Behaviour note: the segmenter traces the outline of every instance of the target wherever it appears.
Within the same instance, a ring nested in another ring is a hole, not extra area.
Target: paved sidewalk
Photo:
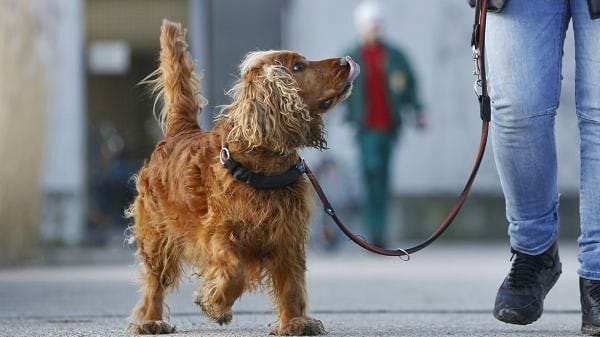
[[[495,244],[464,244],[450,243],[438,244],[414,256],[410,262],[403,262],[396,258],[377,257],[359,252],[358,248],[344,247],[343,252],[331,255],[313,252],[309,257],[308,276],[311,311],[315,317],[322,320],[330,336],[578,336],[580,324],[577,278],[576,246],[574,242],[562,242],[563,275],[547,299],[545,314],[538,322],[528,326],[507,325],[497,321],[490,315],[496,290],[509,267],[508,246]],[[133,263],[116,265],[54,267],[50,266],[0,270],[0,336],[127,336],[123,329],[129,312],[138,296]],[[179,289],[168,298],[172,319],[178,330],[177,336],[265,336],[270,331],[268,327],[275,319],[267,296],[261,293],[246,295],[234,306],[234,318],[231,324],[222,327],[202,317],[192,301],[192,292],[198,282],[191,276],[186,278]]]

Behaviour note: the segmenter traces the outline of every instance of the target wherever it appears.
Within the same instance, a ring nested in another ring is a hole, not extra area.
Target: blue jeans
[[[382,132],[366,129],[362,129],[357,133],[357,138],[359,145],[361,164],[361,171],[365,189],[363,204],[363,220],[367,227],[368,237],[370,241],[380,244],[384,243],[385,235],[385,229],[388,217],[389,185],[389,170],[392,147],[396,136],[391,132]]]
[[[580,248],[579,259],[581,264],[579,275],[588,279],[600,280],[600,20],[590,20],[586,0],[510,0],[502,13],[488,15],[487,53],[489,69],[490,93],[493,103],[492,126],[492,138],[495,158],[505,198],[511,246],[522,253],[537,255],[549,248],[557,238],[558,222],[557,158],[556,154],[554,128],[556,111],[559,104],[563,45],[569,21],[573,21],[576,49],[576,110],[580,132],[581,179],[580,184],[580,211],[581,235],[578,240]]]

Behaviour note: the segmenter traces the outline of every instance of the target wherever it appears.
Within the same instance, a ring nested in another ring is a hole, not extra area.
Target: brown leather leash
[[[491,117],[491,107],[486,76],[485,61],[485,32],[487,13],[487,0],[476,0],[475,21],[473,28],[472,41],[473,56],[475,64],[474,74],[477,78],[475,84],[475,89],[480,106],[480,116],[482,120],[482,129],[479,147],[477,151],[476,158],[469,177],[461,194],[445,219],[437,226],[426,240],[412,247],[404,249],[400,248],[390,249],[374,246],[358,235],[352,232],[338,217],[333,207],[327,198],[317,179],[308,166],[304,163],[305,172],[322,203],[325,211],[333,220],[345,235],[356,244],[369,251],[381,255],[403,257],[408,260],[410,255],[427,247],[442,235],[456,217],[466,200],[478,171],[485,152],[487,142],[489,125]]]

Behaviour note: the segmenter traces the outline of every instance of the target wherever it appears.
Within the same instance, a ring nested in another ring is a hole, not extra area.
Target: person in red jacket
[[[389,191],[389,167],[392,149],[406,113],[412,112],[416,114],[418,125],[424,127],[425,121],[421,102],[418,95],[415,75],[405,55],[382,37],[383,25],[383,10],[375,0],[361,2],[355,9],[355,22],[361,37],[360,42],[346,53],[361,65],[362,76],[355,81],[352,95],[346,100],[347,112],[346,118],[355,128],[365,192],[362,210],[363,220],[366,225],[370,241],[376,245],[385,245],[385,227],[387,222]]]

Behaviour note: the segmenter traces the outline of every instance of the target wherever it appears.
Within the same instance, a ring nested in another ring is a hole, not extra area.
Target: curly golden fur
[[[193,73],[193,64],[181,25],[164,20],[161,32],[160,68],[149,77],[164,107],[158,117],[165,135],[139,173],[137,180],[138,195],[130,210],[135,219],[134,233],[142,266],[142,295],[130,318],[129,330],[138,334],[170,333],[176,329],[163,318],[163,303],[166,293],[178,283],[184,264],[193,266],[203,281],[195,296],[195,301],[204,313],[222,325],[232,320],[232,305],[243,292],[265,287],[272,294],[278,313],[278,323],[272,332],[278,335],[315,335],[324,333],[323,323],[307,316],[307,298],[305,280],[305,251],[311,207],[311,195],[306,177],[302,177],[287,187],[259,190],[235,179],[219,161],[219,154],[223,144],[227,144],[232,156],[253,171],[268,175],[275,175],[286,171],[299,160],[298,150],[304,147],[325,148],[323,113],[351,94],[351,67],[345,59],[335,58],[319,61],[308,61],[298,53],[287,51],[256,52],[248,54],[241,66],[241,77],[230,92],[233,102],[223,108],[212,131],[204,131],[197,126],[197,114],[206,101],[200,95],[200,86]]]

